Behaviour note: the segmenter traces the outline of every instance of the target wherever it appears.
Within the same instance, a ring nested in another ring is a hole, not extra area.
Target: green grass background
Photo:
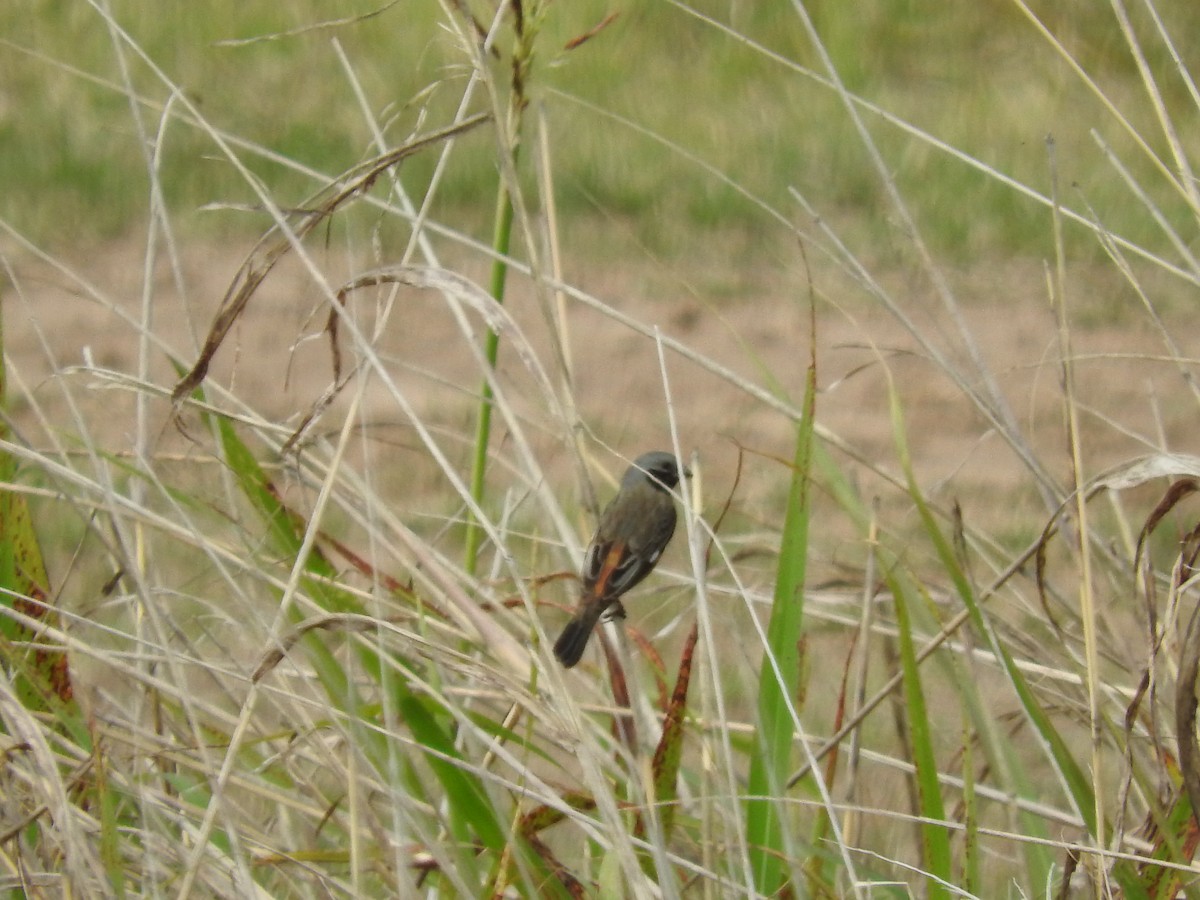
[[[769,224],[745,191],[787,216],[797,213],[786,192],[794,186],[822,210],[844,210],[878,239],[886,235],[885,200],[833,91],[808,74],[822,69],[788,5],[702,2],[685,9],[665,1],[613,5],[589,0],[553,7],[538,40],[533,99],[548,121],[566,236],[586,231],[589,244],[606,230],[572,225],[614,216],[654,252],[685,253],[713,232],[759,233]],[[155,4],[118,0],[110,5],[116,19],[217,127],[332,176],[371,154],[371,136],[331,41],[339,42],[391,144],[399,144],[425,121],[443,121],[468,75],[432,4],[353,2]],[[1107,226],[1137,242],[1146,238],[1145,216],[1128,214],[1131,199],[1089,134],[1094,130],[1143,175],[1150,169],[1104,105],[1086,89],[1014,4],[996,1],[965,4],[890,1],[870,4],[814,3],[811,13],[848,89],[988,165],[1045,193],[1049,184],[1045,137],[1054,135],[1068,205],[1089,204]],[[132,127],[108,28],[88,2],[9,4],[0,15],[0,158],[5,162],[0,214],[31,236],[61,246],[124,233],[146,216],[148,187],[138,139]],[[874,116],[868,124],[933,246],[961,258],[1046,250],[1040,210],[1003,186]],[[1033,9],[1141,134],[1154,133],[1152,114],[1123,37],[1107,10],[1088,0],[1034,4]],[[208,137],[180,121],[169,122],[160,172],[169,204],[177,210],[251,202],[244,180],[213,152]],[[440,195],[441,214],[470,225],[495,187],[494,147],[479,138],[457,157]],[[304,200],[313,181],[246,153],[247,165],[282,199]],[[142,60],[128,58],[127,75],[151,109],[160,109],[170,94]],[[1200,9],[1184,0],[1158,4],[1172,35],[1191,35],[1200,27]],[[181,224],[218,233],[263,222],[196,212]],[[401,176],[415,193],[430,173],[431,155],[410,161]],[[564,48],[613,12],[617,18],[574,51]],[[1163,70],[1165,50],[1149,44],[1150,66]],[[700,167],[702,162],[737,182],[737,191]],[[1169,98],[1185,89],[1169,78],[1161,87]],[[1175,220],[1182,212],[1164,196],[1164,215]],[[1175,123],[1195,141],[1196,122]],[[1195,41],[1180,40],[1181,52],[1195,53]],[[755,41],[777,58],[748,47]]]

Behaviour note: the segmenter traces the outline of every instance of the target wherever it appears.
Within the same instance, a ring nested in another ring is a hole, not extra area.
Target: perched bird
[[[579,662],[592,632],[601,615],[644,578],[655,566],[673,534],[676,523],[676,510],[670,491],[691,474],[670,452],[654,451],[639,456],[624,474],[617,494],[602,513],[598,527],[586,553],[581,575],[582,589],[578,611],[554,645],[554,654],[565,668],[570,668]]]

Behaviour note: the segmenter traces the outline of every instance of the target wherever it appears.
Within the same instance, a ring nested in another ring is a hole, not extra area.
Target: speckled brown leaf
[[[687,700],[691,671],[698,635],[698,628],[694,623],[684,644],[675,687],[666,711],[662,734],[653,759],[653,774],[655,785],[655,799],[660,808],[664,834],[670,832],[675,809],[676,786],[683,745],[683,726],[687,708]]]
[[[26,498],[7,490],[0,490],[0,581],[5,595],[2,601],[22,616],[55,628],[59,626],[58,614],[48,603],[48,580],[39,542],[34,531]],[[64,650],[48,641],[39,629],[4,616],[3,636],[10,641],[30,645],[21,658],[10,659],[7,664],[17,672],[16,681],[21,699],[30,709],[46,709],[46,698],[52,696],[61,701],[71,701],[73,694],[67,657]]]

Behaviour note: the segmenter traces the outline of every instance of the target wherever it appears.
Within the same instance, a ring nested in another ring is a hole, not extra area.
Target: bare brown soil
[[[180,283],[161,257],[144,288],[144,246],[132,240],[92,250],[72,265],[96,296],[27,254],[12,254],[16,285],[5,289],[5,331],[17,424],[35,446],[83,432],[112,453],[133,450],[133,389],[88,367],[135,375],[138,371],[142,295],[149,295],[150,329],[180,362],[189,366],[250,241],[229,247],[189,244],[180,263]],[[895,318],[829,266],[815,271],[819,376],[818,422],[860,457],[846,466],[867,497],[878,491],[895,498],[863,463],[898,472],[888,393],[889,375],[899,397],[918,479],[942,499],[961,501],[968,520],[1023,534],[1039,531],[1047,513],[1025,468],[981,413]],[[809,353],[808,275],[787,248],[682,264],[574,267],[569,279],[612,305],[799,407]],[[1195,400],[1129,291],[1107,269],[1070,270],[1068,285],[1086,474],[1159,447],[1192,453]],[[1069,477],[1057,335],[1040,260],[994,261],[948,275],[967,326],[1013,417],[1037,455],[1060,482]],[[269,277],[218,355],[210,384],[228,386],[237,402],[212,391],[209,399],[223,408],[247,407],[287,428],[294,427],[331,380],[330,350],[324,339],[297,340],[319,332],[326,311],[310,274],[293,260]],[[777,521],[787,469],[769,458],[789,459],[795,430],[789,417],[670,351],[666,371],[683,449],[699,453],[708,503],[714,510],[730,490],[739,444],[750,451],[736,506],[751,521]],[[431,426],[453,460],[464,461],[472,430],[479,371],[471,348],[439,295],[404,289],[384,323],[378,292],[360,292],[351,301],[365,331],[383,323],[374,345],[416,412]],[[665,397],[655,343],[601,314],[568,300],[569,350],[579,414],[588,429],[625,457],[670,443]],[[371,379],[359,417],[383,451],[402,504],[439,489],[441,476],[427,466],[419,437],[388,391]],[[513,400],[557,490],[575,492],[574,474],[562,451],[565,429],[510,340],[500,347],[501,385]],[[882,280],[937,348],[960,364],[971,390],[982,385],[944,308],[920,273],[885,268]],[[517,282],[508,307],[555,386],[559,379],[543,315],[530,287]],[[170,423],[165,396],[152,396],[151,452],[198,452]],[[331,285],[342,283],[369,265],[324,251],[315,256]],[[166,393],[177,380],[160,347],[148,349],[148,380]],[[351,388],[318,427],[338,429]],[[1193,332],[1175,326],[1172,335],[1189,354]],[[597,460],[610,472],[619,472],[621,461],[600,450]],[[502,425],[492,446],[502,457],[511,436]],[[482,285],[486,274],[476,265],[463,272]],[[498,487],[511,479],[501,465],[493,477]]]

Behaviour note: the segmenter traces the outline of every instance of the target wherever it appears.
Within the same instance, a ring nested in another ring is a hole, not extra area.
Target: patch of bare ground
[[[987,388],[950,316],[923,277],[899,268],[875,273],[934,347],[925,347],[855,284],[817,261],[814,272],[819,379],[818,422],[854,452],[856,462],[835,451],[868,499],[877,492],[903,503],[869,467],[898,472],[888,378],[900,400],[917,477],[944,500],[958,499],[969,522],[1002,532],[1036,535],[1048,513],[1019,457],[963,391]],[[28,256],[11,256],[17,277],[5,296],[5,343],[12,372],[15,422],[30,442],[41,447],[54,435],[84,432],[111,453],[132,450],[134,391],[95,370],[138,375],[142,319],[153,335],[144,375],[163,392],[150,399],[155,418],[152,451],[196,455],[197,447],[170,424],[166,394],[177,378],[166,357],[189,366],[250,241],[234,246],[188,243],[175,273],[163,255],[146,277],[143,245],[133,240],[107,245],[71,263],[90,289]],[[808,272],[791,249],[769,249],[682,264],[572,266],[569,279],[613,306],[798,407],[809,353]],[[1067,277],[1087,475],[1155,448],[1191,453],[1195,400],[1129,291],[1106,269],[1077,267]],[[991,260],[947,275],[966,326],[1008,410],[1034,453],[1062,484],[1069,476],[1058,336],[1041,260]],[[268,277],[218,355],[210,383],[228,388],[236,402],[210,389],[210,400],[234,411],[243,403],[287,430],[296,425],[331,381],[330,348],[318,334],[326,311],[312,272],[293,258]],[[683,449],[699,451],[708,506],[715,509],[731,489],[739,445],[751,451],[734,505],[750,529],[778,523],[788,473],[769,457],[790,458],[795,427],[786,416],[695,362],[668,351],[666,369]],[[465,471],[480,374],[474,349],[439,294],[405,288],[391,302],[383,290],[359,291],[349,304],[400,391]],[[669,444],[665,398],[655,341],[584,305],[567,300],[568,346],[577,409],[587,428],[625,457]],[[445,516],[457,506],[405,414],[375,376],[369,376],[359,419],[377,451],[369,455],[379,482],[403,514]],[[560,492],[576,497],[575,474],[562,450],[565,427],[510,339],[500,350],[500,383]],[[518,283],[507,305],[537,359],[558,385],[546,320],[530,286]],[[336,287],[371,265],[343,254],[320,250],[313,259],[323,278]],[[351,391],[346,390],[317,428],[338,428]],[[930,353],[944,354],[964,375],[957,385]],[[501,426],[492,446],[501,457],[511,436]],[[622,462],[601,452],[598,459],[609,472],[620,472]],[[462,273],[482,285],[486,274],[477,262]],[[467,313],[477,345],[484,328],[480,317]],[[496,488],[512,481],[501,464],[492,476]],[[1189,355],[1190,329],[1172,332]]]

